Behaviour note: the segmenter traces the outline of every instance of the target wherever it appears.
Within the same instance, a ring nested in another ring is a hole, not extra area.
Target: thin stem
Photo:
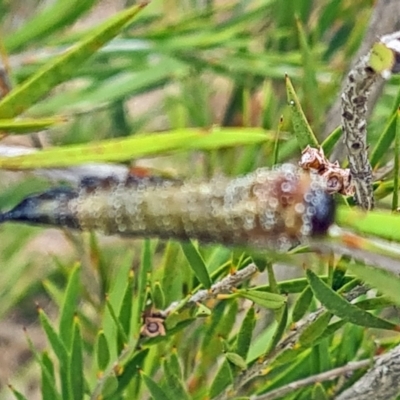
[[[262,395],[250,397],[250,400],[273,400],[281,397],[294,391],[309,385],[315,384],[315,383],[327,381],[335,379],[340,376],[345,375],[358,369],[365,368],[371,365],[371,359],[368,359],[355,362],[351,362],[341,367],[336,368],[325,372],[292,382],[284,386]]]

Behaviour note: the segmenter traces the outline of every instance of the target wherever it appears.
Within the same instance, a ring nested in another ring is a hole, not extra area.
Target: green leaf
[[[122,373],[118,378],[118,388],[117,393],[122,394],[127,386],[131,383],[133,378],[139,374],[140,368],[143,368],[143,365],[149,352],[149,348],[136,352],[132,358],[124,365]]]
[[[59,167],[63,167],[90,162],[110,161],[108,162],[123,161],[174,151],[209,150],[227,147],[262,143],[270,139],[264,131],[258,128],[239,129],[235,128],[214,128],[207,130],[189,129],[180,129],[164,133],[147,135],[143,134],[123,139],[112,139],[81,145],[71,145],[42,150],[34,153],[12,157],[0,157],[0,168],[15,169],[25,169]]]
[[[132,319],[133,326],[132,330],[132,334],[139,336],[139,333],[142,320],[142,314],[145,308],[145,305],[147,293],[146,289],[149,277],[148,273],[149,274],[152,268],[153,260],[152,262],[153,252],[151,245],[151,241],[149,239],[145,239],[142,246],[141,263],[140,274],[137,274],[136,279],[135,289],[137,298],[134,304]]]
[[[285,79],[286,85],[288,103],[290,107],[294,132],[299,146],[302,151],[308,144],[312,147],[319,147],[319,144],[306,118],[302,109],[296,93],[292,84],[289,77],[286,75]]]
[[[171,373],[178,377],[182,381],[183,377],[181,365],[178,357],[178,353],[176,347],[174,347],[171,352],[169,359],[168,365],[171,371]]]
[[[322,143],[321,146],[324,152],[325,156],[329,157],[329,156],[341,137],[342,137],[342,131],[341,126],[339,126],[331,133],[330,133]]]
[[[8,385],[9,388],[17,400],[28,400],[24,395],[15,389],[12,385]]]
[[[384,128],[382,133],[379,138],[374,148],[371,153],[370,159],[371,165],[374,169],[378,168],[385,155],[389,149],[396,135],[396,131],[397,109],[391,116]]]
[[[393,182],[393,188],[392,207],[392,211],[397,211],[399,204],[399,197],[398,193],[399,189],[399,181],[400,159],[400,109],[397,113],[396,124],[395,147],[394,157]]]
[[[226,352],[225,355],[226,358],[229,362],[243,370],[245,370],[247,367],[246,361],[238,354],[233,352]]]
[[[244,318],[237,336],[235,347],[235,352],[242,357],[246,359],[249,350],[253,333],[253,328],[254,330],[256,320],[254,307],[252,305],[247,312],[245,318]]]
[[[317,339],[322,336],[328,325],[332,317],[332,313],[328,312],[323,312],[316,320],[306,327],[300,336],[299,341],[302,346],[306,347],[314,345]]]
[[[365,311],[350,303],[336,292],[335,292],[314,273],[309,268],[307,271],[307,276],[314,293],[318,300],[333,314],[354,324],[373,328],[394,330],[398,330],[395,324],[377,317]]]
[[[163,309],[165,306],[165,295],[163,290],[159,281],[158,281],[154,283],[152,290],[152,298],[154,305],[156,309]]]
[[[211,288],[212,283],[204,261],[201,255],[198,250],[195,246],[192,240],[182,244],[181,245],[182,249],[194,273],[202,285],[207,289]]]
[[[145,373],[141,373],[141,375],[145,383],[145,384],[149,391],[153,399],[154,400],[173,400],[173,398],[169,397],[165,391],[161,388],[161,386],[156,383],[152,378],[148,376]]]
[[[54,328],[51,324],[47,316],[42,308],[38,308],[39,318],[41,325],[44,330],[52,348],[60,362],[67,366],[69,359],[68,352],[61,338],[57,333]]]
[[[395,62],[395,56],[394,51],[389,48],[382,42],[376,42],[373,46],[371,51],[369,55],[369,65],[375,72],[379,74],[385,71],[391,71]]]
[[[267,347],[265,354],[268,354],[275,349],[276,345],[279,343],[285,332],[288,320],[288,306],[286,302],[279,317],[278,323],[275,330],[273,334],[270,342]]]
[[[68,281],[61,310],[59,327],[60,337],[64,344],[67,349],[69,349],[71,345],[74,321],[74,316],[77,310],[77,306],[80,289],[80,266],[76,265],[71,271]]]
[[[71,24],[85,12],[90,9],[96,0],[72,0],[66,1],[62,0],[58,0],[37,13],[27,21],[24,22],[16,32],[6,36],[4,43],[6,49],[10,52],[15,52],[20,50],[32,42],[44,38],[49,38],[53,32],[64,28],[67,24]]]
[[[386,211],[373,211],[366,213],[354,208],[349,208],[344,206],[342,207],[338,207],[335,220],[338,225],[349,228],[359,233],[363,236],[367,236],[368,235],[377,237],[388,240],[392,240],[400,242],[400,216]]]
[[[122,301],[121,307],[119,313],[118,318],[124,331],[126,337],[128,338],[130,334],[131,322],[132,314],[133,292],[133,271],[130,271],[124,292],[124,295]],[[119,336],[118,344],[118,352],[122,351],[122,350],[127,343],[123,341],[123,337]]]
[[[316,383],[313,388],[311,398],[313,400],[328,400],[329,398],[324,388],[321,383]]]
[[[107,376],[103,385],[101,393],[104,399],[112,395],[117,391],[118,387],[118,380],[114,372],[113,373]]]
[[[68,399],[70,395],[69,375],[70,359],[68,352],[60,336],[56,332],[54,328],[51,324],[47,316],[44,312],[40,307],[38,310],[39,314],[39,318],[41,325],[44,330],[52,348],[56,355],[60,363],[61,389],[62,387],[62,397]]]
[[[110,361],[110,353],[108,344],[107,339],[104,333],[104,331],[100,330],[97,336],[95,349],[97,362],[97,366],[99,371],[104,371],[107,367]]]
[[[225,389],[233,382],[233,378],[231,368],[228,361],[225,359],[222,364],[215,376],[214,380],[212,382],[209,391],[209,398],[213,398],[219,394]]]
[[[72,47],[63,54],[45,65],[41,68],[32,76],[20,85],[11,90],[4,98],[0,100],[0,118],[12,118],[22,113],[46,94],[57,85],[74,75],[80,66],[93,54],[106,43],[119,34],[124,27],[131,22],[136,15],[145,5],[141,4],[122,11],[111,18],[101,25],[93,32]]]
[[[128,343],[128,338],[120,321],[117,316],[113,306],[108,298],[106,298],[106,302],[107,310],[108,310],[115,325],[117,329],[118,337],[120,337],[124,343]]]
[[[394,301],[398,305],[400,305],[400,280],[397,274],[392,273],[381,269],[355,262],[355,263],[350,264],[349,268],[353,273],[361,279],[369,284],[373,287],[377,289],[386,296]]]
[[[303,317],[307,311],[311,303],[313,298],[313,294],[312,290],[310,286],[307,286],[302,292],[298,298],[297,299],[294,306],[292,314],[292,322],[296,322],[303,318]]]
[[[28,344],[29,348],[33,354],[35,359],[40,366],[41,370],[41,377],[42,395],[45,400],[49,399],[50,400],[52,399],[61,400],[61,397],[57,391],[56,386],[53,363],[46,352],[43,352],[43,354],[39,354],[33,343],[26,330],[25,329],[25,334]]]
[[[60,396],[56,389],[56,382],[54,372],[54,365],[47,352],[43,352],[42,357],[42,363],[40,364],[41,368],[41,385],[42,399],[47,400],[60,399]]]
[[[168,393],[170,398],[176,399],[189,400],[190,398],[184,386],[184,382],[179,376],[174,374],[171,368],[168,360],[164,358],[163,361],[163,368],[165,384],[165,388]]]
[[[282,307],[286,302],[286,300],[284,296],[278,294],[261,291],[257,290],[249,289],[250,290],[244,289],[239,289],[234,292],[240,297],[248,299],[252,301],[258,305],[268,309],[278,309]]]
[[[211,315],[212,311],[207,307],[200,303],[198,304],[196,304],[196,308],[195,317],[203,317]]]
[[[17,133],[29,133],[43,130],[52,127],[59,125],[67,121],[66,117],[52,117],[54,118],[32,119],[23,119],[17,120],[9,119],[0,119],[0,131],[3,131]]]
[[[72,344],[71,355],[70,377],[71,387],[71,391],[73,395],[73,400],[82,400],[84,397],[84,375],[83,366],[83,342],[80,330],[80,324],[78,318],[74,319]]]
[[[311,116],[312,120],[318,124],[320,122],[321,112],[321,100],[319,94],[319,88],[317,80],[316,63],[312,52],[309,45],[307,36],[302,23],[297,17],[296,22],[298,34],[298,38],[301,50],[303,73],[302,81],[304,93],[308,93],[304,100],[306,103],[308,112]]]

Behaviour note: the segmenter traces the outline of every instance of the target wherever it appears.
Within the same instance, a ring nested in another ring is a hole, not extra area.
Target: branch
[[[367,53],[377,38],[383,35],[394,31],[400,28],[400,2],[397,0],[378,0],[372,12],[369,24],[361,45],[351,64],[350,70],[360,58]],[[341,98],[338,96],[335,102],[328,112],[323,134],[324,138],[340,125]],[[368,103],[367,117],[368,117],[382,91],[384,81],[380,80],[373,86]],[[331,156],[333,160],[343,160],[343,144],[339,142]],[[347,78],[344,78],[341,87],[340,93],[343,93],[344,86]]]
[[[250,400],[273,400],[281,397],[303,387],[320,382],[331,380],[335,379],[340,376],[345,375],[358,369],[368,367],[372,363],[371,359],[366,359],[368,360],[363,360],[354,362],[350,362],[345,365],[325,372],[292,382],[284,386],[262,395],[250,397]]]
[[[212,285],[210,289],[201,290],[192,295],[189,299],[185,301],[185,304],[190,303],[194,303],[203,302],[209,299],[214,298],[221,293],[227,293],[231,292],[232,288],[236,287],[248,279],[257,272],[259,271],[257,267],[253,262],[242,269],[239,270],[222,279],[222,280]],[[182,303],[179,301],[177,301],[172,303],[164,310],[159,313],[165,317],[176,310]]]
[[[347,151],[351,175],[355,189],[355,199],[358,205],[367,210],[371,210],[374,206],[374,202],[372,182],[372,169],[368,159],[367,128],[367,102],[372,85],[376,82],[377,78],[381,76],[386,79],[390,77],[391,73],[399,72],[399,62],[398,57],[400,53],[400,32],[380,37],[380,44],[375,44],[370,52],[361,58],[351,70],[348,75],[343,93],[341,97],[342,103],[342,128],[344,136],[344,141]]]
[[[312,324],[316,319],[327,310],[323,307],[320,308],[295,324],[295,325],[291,332],[269,353],[259,362],[258,361],[236,378],[233,384],[233,388],[229,389],[217,396],[214,400],[229,400],[235,395],[250,381],[255,378],[263,375],[263,371],[281,354],[285,351],[293,348],[299,341],[300,337],[306,328]],[[357,286],[344,296],[349,301],[353,300],[366,292],[370,289],[365,286]]]
[[[393,398],[399,393],[400,371],[400,345],[399,345],[387,353],[379,357],[367,373],[352,386],[336,397],[336,400],[363,400],[367,399],[382,400],[388,400]]]
[[[172,312],[176,312],[178,308],[190,302],[194,302],[195,303],[213,298],[219,293],[228,292],[233,288],[244,282],[257,272],[259,271],[257,267],[253,262],[244,268],[233,273],[216,283],[208,290],[201,290],[192,295],[188,300],[174,302],[169,305],[165,310],[157,312],[157,315],[164,318]],[[131,358],[140,343],[137,339],[133,339],[121,352],[116,360],[103,374],[98,380],[90,397],[91,400],[97,400],[101,394],[104,387],[110,377],[116,375],[116,371],[122,368],[125,363]]]

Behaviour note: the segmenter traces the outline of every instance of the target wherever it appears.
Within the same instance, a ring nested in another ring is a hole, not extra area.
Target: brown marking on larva
[[[333,203],[325,197],[319,175],[304,173],[294,166],[285,164],[274,170],[260,169],[242,177],[232,179],[225,177],[216,177],[206,182],[179,182],[167,180],[155,182],[153,178],[143,178],[133,185],[111,178],[104,181],[89,178],[82,181],[79,191],[58,191],[54,189],[41,195],[30,197],[9,212],[2,214],[1,221],[21,221],[32,223],[74,227],[83,230],[97,230],[107,234],[117,234],[128,236],[171,238],[182,240],[193,238],[205,242],[215,242],[227,245],[240,245],[284,250],[294,246],[300,241],[315,232],[324,234],[332,221]]]

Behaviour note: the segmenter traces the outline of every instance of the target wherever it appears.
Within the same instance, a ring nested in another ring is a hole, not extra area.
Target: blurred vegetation
[[[13,169],[66,166],[93,160],[118,162],[168,171],[171,175],[207,177],[220,172],[233,176],[284,161],[298,161],[301,149],[292,127],[294,112],[288,105],[285,78],[287,74],[319,144],[327,110],[339,94],[341,80],[361,42],[374,4],[373,0],[285,0],[153,0],[143,9],[135,8],[135,1],[105,2],[93,0],[13,1],[1,0],[0,5],[3,98],[0,102],[0,130],[8,134],[3,143],[54,147],[35,158],[15,159]],[[280,264],[273,264],[270,255],[215,246],[182,245],[176,242],[106,238],[90,233],[64,232],[11,224],[1,226],[0,326],[27,326],[27,346],[31,355],[13,369],[3,362],[8,382],[12,383],[11,393],[4,380],[0,382],[0,399],[16,398],[71,399],[215,399],[240,377],[242,371],[271,356],[293,322],[300,320],[323,304],[327,311],[310,326],[292,351],[270,361],[261,378],[254,379],[229,398],[266,393],[292,381],[374,355],[397,344],[395,304],[399,305],[399,295],[392,296],[386,284],[389,280],[397,289],[396,278],[377,273],[373,278],[380,292],[370,303],[362,293],[348,315],[339,312],[345,300],[334,292],[348,293],[366,274],[366,266],[358,262],[350,274],[351,258],[322,258],[312,254],[290,256],[290,264],[312,267],[319,275],[294,270],[301,278],[283,277]],[[238,295],[182,308],[166,319],[167,335],[154,338],[141,337],[142,312],[151,305],[158,310],[224,278],[228,273],[246,267],[253,259],[263,273],[251,282],[244,282],[241,288],[252,287],[252,302]],[[375,168],[382,167],[393,158],[393,141],[396,133],[399,77],[390,79],[371,119],[369,135]],[[2,172],[1,209],[7,209],[27,194],[55,184],[30,174]],[[339,379],[294,391],[284,399],[326,399],[361,377],[357,371],[348,381]],[[375,185],[380,208],[390,208],[394,186],[392,174]],[[40,326],[47,344],[35,344],[29,332]],[[324,148],[328,154],[339,137],[335,134]],[[380,236],[374,229],[382,220],[372,221],[370,234]],[[282,301],[277,308],[272,306],[273,294]],[[9,160],[0,158],[0,167],[7,167]],[[164,136],[150,136],[158,131],[166,131]],[[204,141],[202,132],[214,132]],[[390,238],[400,243],[399,234]],[[377,142],[384,134],[385,144]],[[7,95],[7,79],[11,89]]]

